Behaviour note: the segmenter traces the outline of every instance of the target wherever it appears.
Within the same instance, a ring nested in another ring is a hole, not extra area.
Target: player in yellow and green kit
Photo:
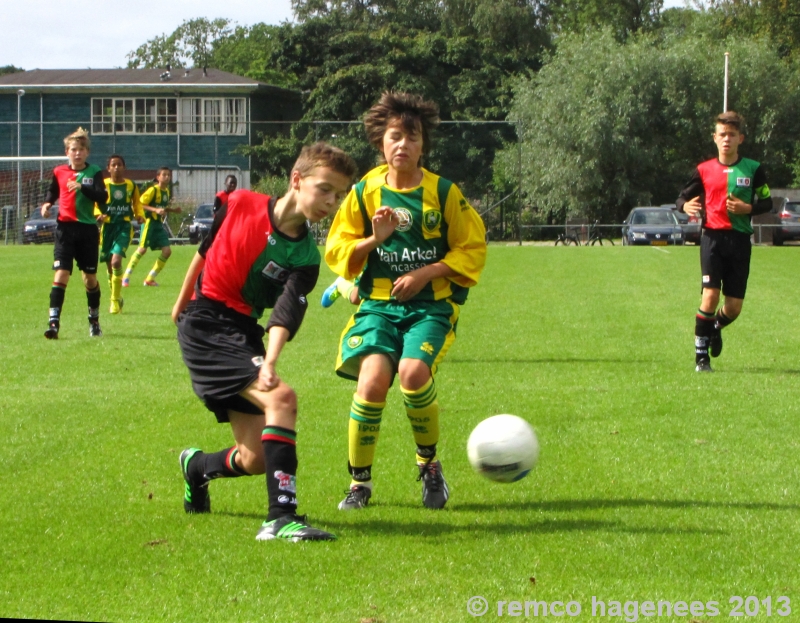
[[[161,167],[157,172],[155,184],[142,193],[140,200],[145,213],[146,220],[141,232],[139,246],[133,255],[127,266],[122,283],[122,287],[128,287],[133,270],[146,252],[148,248],[162,252],[144,281],[144,286],[157,286],[155,279],[163,268],[171,253],[169,237],[162,224],[168,213],[180,213],[181,209],[177,207],[169,207],[171,196],[170,190],[171,170],[167,167]]]
[[[485,225],[455,184],[422,168],[421,157],[430,149],[429,131],[438,124],[438,107],[414,94],[388,92],[366,113],[365,124],[370,143],[378,149],[387,165],[370,173],[352,189],[333,221],[326,245],[326,262],[337,275],[349,280],[360,274],[359,293],[362,302],[342,333],[336,370],[340,376],[358,380],[349,411],[348,463],[351,479],[349,491],[339,507],[342,511],[366,507],[373,493],[372,466],[389,388],[398,374],[406,411],[415,440],[418,480],[422,481],[422,504],[429,509],[443,509],[450,495],[436,451],[439,440],[439,403],[433,376],[439,364],[453,343],[461,305],[465,302],[469,288],[476,285],[486,261]]]
[[[96,213],[102,225],[100,237],[100,262],[106,262],[111,293],[110,314],[117,314],[121,312],[123,303],[121,292],[123,271],[121,265],[132,236],[131,219],[135,218],[140,224],[144,222],[144,216],[140,201],[138,188],[134,182],[124,177],[126,166],[122,155],[114,154],[108,158],[107,168],[110,176],[104,180],[109,199],[105,205],[97,204]]]

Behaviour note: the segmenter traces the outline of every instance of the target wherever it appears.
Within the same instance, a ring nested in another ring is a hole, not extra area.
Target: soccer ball
[[[490,480],[503,483],[515,482],[525,477],[534,466],[538,458],[539,446],[534,430],[526,420],[514,415],[503,414],[487,418],[478,424],[470,435],[467,444],[468,458],[475,471]]]

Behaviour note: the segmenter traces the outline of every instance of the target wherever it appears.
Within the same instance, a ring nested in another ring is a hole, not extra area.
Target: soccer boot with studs
[[[189,474],[189,464],[193,457],[202,450],[195,448],[189,448],[181,452],[179,459],[182,473],[185,482],[184,501],[184,509],[186,513],[194,514],[197,513],[207,513],[211,511],[210,498],[208,490],[208,481],[204,477],[201,481],[191,478]]]
[[[292,515],[283,516],[273,520],[268,520],[263,523],[256,536],[256,540],[287,540],[292,542],[309,541],[325,541],[336,540],[335,535],[313,527],[308,524],[306,516]]]
[[[712,372],[714,371],[710,364],[710,361],[706,359],[702,359],[696,363],[695,372]]]
[[[59,331],[60,327],[60,321],[56,319],[51,319],[49,322],[48,329],[44,332],[44,336],[48,339],[53,340],[58,338]]]
[[[422,481],[422,502],[425,507],[431,509],[443,509],[449,497],[449,490],[445,479],[442,472],[441,461],[429,461],[422,464],[418,464],[419,470],[419,475],[417,479]]]
[[[368,505],[372,492],[371,487],[363,484],[353,484],[347,492],[345,499],[340,502],[338,506],[338,510],[352,510],[364,508]]]
[[[89,337],[102,337],[103,333],[100,326],[99,320],[96,318],[90,318],[89,323]]]
[[[713,358],[719,357],[722,351],[723,346],[723,342],[721,332],[721,328],[716,325],[714,331],[710,338],[709,343],[709,353]]]
[[[341,278],[337,278],[335,282],[326,288],[323,293],[321,299],[321,304],[323,308],[328,308],[332,306],[341,295],[340,291],[338,289],[338,285]]]

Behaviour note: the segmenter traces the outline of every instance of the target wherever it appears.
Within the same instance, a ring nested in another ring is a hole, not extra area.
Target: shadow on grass
[[[635,499],[583,499],[581,500],[565,500],[518,502],[505,502],[501,505],[489,503],[478,503],[452,504],[453,510],[475,511],[487,511],[504,509],[516,511],[544,511],[563,512],[620,508],[690,509],[697,508],[713,508],[755,510],[788,511],[800,511],[800,505],[794,504],[780,504],[765,502],[721,502],[694,500],[657,500]]]
[[[115,338],[118,338],[134,340],[166,340],[173,341],[177,342],[177,336],[160,336],[136,334],[117,334],[115,333],[111,335]]]
[[[729,370],[726,372],[733,374],[777,374],[800,375],[800,369],[782,369],[758,367],[756,368],[745,368],[738,370]]]
[[[455,357],[447,360],[448,365],[457,364],[485,364],[489,363],[506,364],[530,364],[553,363],[605,363],[628,364],[649,364],[658,363],[654,360],[645,360],[610,358],[592,358],[576,357],[554,358],[522,359],[487,358],[475,359],[459,359]]]

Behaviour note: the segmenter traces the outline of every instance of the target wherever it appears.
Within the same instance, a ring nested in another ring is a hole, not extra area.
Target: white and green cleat
[[[294,542],[305,541],[325,541],[336,540],[335,535],[312,527],[306,522],[306,516],[291,515],[287,515],[277,519],[265,521],[256,536],[256,540],[260,541],[277,539],[286,540]]]

